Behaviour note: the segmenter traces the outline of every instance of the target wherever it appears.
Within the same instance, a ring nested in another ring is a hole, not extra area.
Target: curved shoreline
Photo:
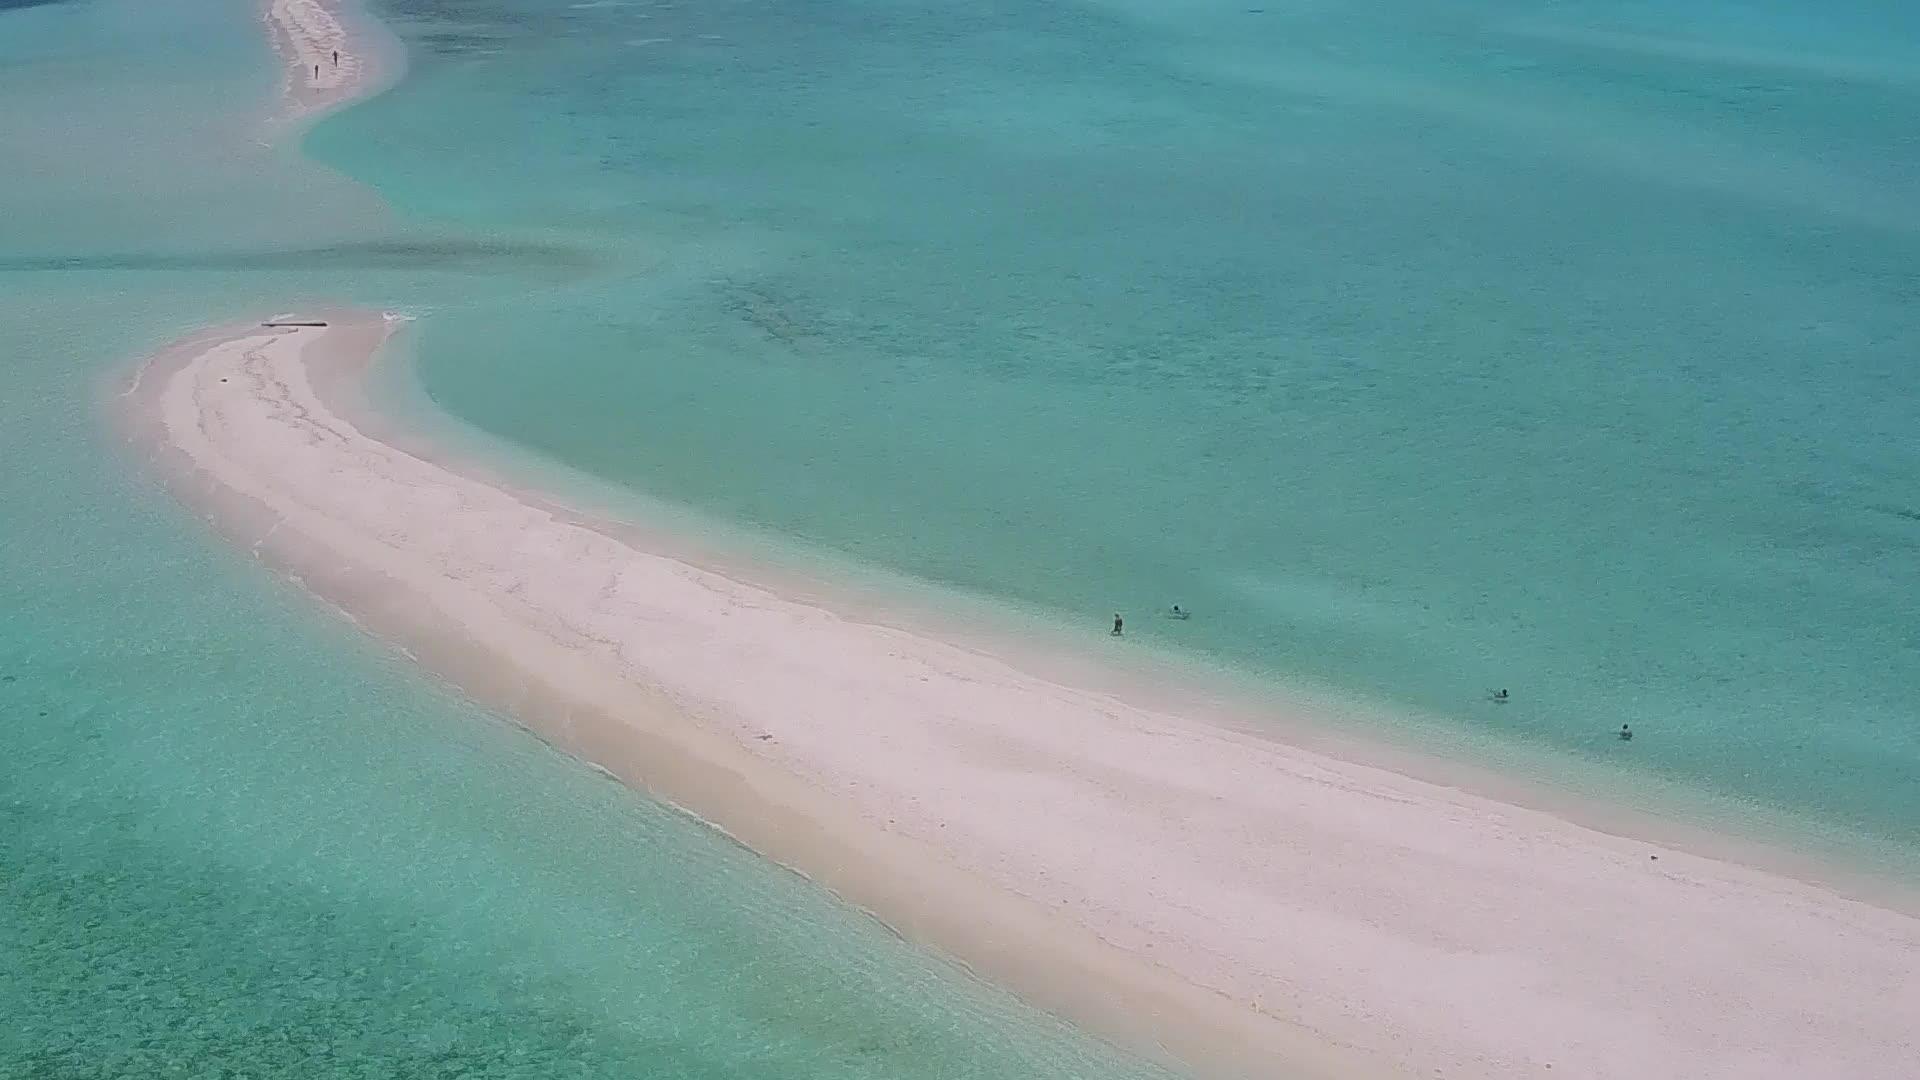
[[[1920,919],[1698,849],[1645,843],[1643,830],[1598,831],[1504,799],[1500,784],[1457,789],[1399,774],[1394,759],[1290,746],[1178,715],[1101,681],[1079,690],[1048,672],[893,626],[857,621],[825,591],[685,557],[489,476],[373,416],[359,387],[391,324],[337,312],[326,332],[217,327],[169,348],[144,367],[125,398],[128,422],[175,492],[235,541],[471,697],[507,711],[544,739],[709,823],[1042,1006],[1114,1041],[1220,1075],[1725,1076],[1899,1076],[1918,1052],[1901,1019],[1920,1011]],[[283,122],[302,123],[379,89],[400,67],[379,61],[378,29],[336,0],[266,0],[264,17],[287,70]]]
[[[1312,1075],[1431,1074],[1631,1077],[1899,1076],[1914,1051],[1904,1018],[1920,1007],[1920,920],[1773,873],[1596,831],[1532,810],[1051,682],[1003,660],[833,610],[643,549],[585,518],[475,478],[442,456],[380,441],[357,388],[391,326],[377,317],[337,316],[327,331],[222,328],[174,346],[151,362],[125,400],[137,434],[175,490],[237,541],[476,698],[505,708],[546,739],[695,814],[1042,1005],[1109,1037],[1221,1073],[1270,1076],[1277,1062]]]

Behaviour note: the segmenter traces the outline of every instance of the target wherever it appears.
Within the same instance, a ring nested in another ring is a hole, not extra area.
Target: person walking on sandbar
[[[337,49],[332,52],[332,63],[336,69],[339,65],[339,61],[340,55]]]
[[[1120,637],[1123,633],[1123,620],[1120,614],[1116,613],[1113,618],[1113,626],[1111,632],[1111,636]]]

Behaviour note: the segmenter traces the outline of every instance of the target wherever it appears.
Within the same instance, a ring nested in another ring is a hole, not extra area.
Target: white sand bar
[[[364,32],[351,32],[338,0],[265,0],[264,13],[270,37],[285,67],[285,119],[301,119],[323,112],[369,92],[375,73],[373,50]]]
[[[354,389],[387,331],[380,319],[335,317],[329,330],[226,328],[161,353],[127,397],[141,438],[176,489],[230,535],[474,695],[507,708],[541,735],[706,818],[1027,996],[1119,1040],[1161,1045],[1204,1075],[1909,1080],[1920,1073],[1920,919],[1777,874],[1595,831],[1546,814],[1048,681],[992,656],[851,617],[643,549],[627,534],[491,482],[443,455],[379,442]]]

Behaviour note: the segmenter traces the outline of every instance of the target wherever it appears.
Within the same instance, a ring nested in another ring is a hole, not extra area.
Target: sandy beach
[[[1790,877],[1577,825],[1550,814],[1257,736],[1107,692],[1059,684],[1009,661],[843,611],[636,546],[632,536],[490,479],[443,454],[385,441],[358,388],[395,324],[379,316],[331,312],[327,329],[218,328],[173,346],[146,364],[122,400],[137,445],[178,493],[235,542],[456,685],[623,780],[683,807],[1036,1002],[1121,1042],[1163,1051],[1207,1076],[1909,1077],[1920,1054],[1920,919]]]
[[[143,365],[118,403],[137,450],[174,491],[230,540],[440,677],[626,783],[679,806],[1021,995],[1116,1042],[1166,1056],[1203,1076],[1907,1078],[1920,1058],[1920,921],[1908,905],[1852,898],[1814,881],[1505,801],[1497,790],[1435,782],[1388,759],[1296,746],[1115,680],[1063,678],[1057,666],[1023,663],[1019,643],[988,652],[836,602],[834,586],[683,557],[685,550],[524,489],[403,431],[368,407],[362,384],[398,323],[367,312],[323,311],[326,328],[215,327],[165,349]],[[264,17],[287,70],[283,119],[304,121],[366,93],[392,72],[367,29],[328,0],[269,0]],[[1311,730],[1312,717],[1287,717],[1275,730]]]
[[[371,92],[379,80],[389,77],[388,65],[380,60],[370,29],[356,24],[337,0],[268,0],[262,7],[270,38],[286,69],[281,119],[289,121],[309,120]]]

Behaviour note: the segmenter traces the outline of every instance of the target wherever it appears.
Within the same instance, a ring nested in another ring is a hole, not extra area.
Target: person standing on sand
[[[337,68],[339,64],[339,53],[337,49],[332,52],[332,62],[334,67]]]
[[[1116,613],[1113,619],[1113,626],[1111,632],[1111,636],[1120,637],[1123,633],[1123,620],[1120,614]]]

